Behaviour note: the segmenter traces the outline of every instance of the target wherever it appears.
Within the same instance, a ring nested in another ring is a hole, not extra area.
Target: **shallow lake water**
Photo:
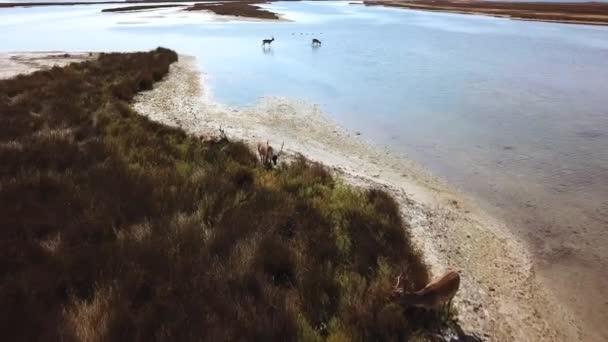
[[[0,51],[125,51],[150,49],[160,45],[197,57],[202,70],[207,74],[215,100],[235,106],[250,106],[264,96],[284,96],[318,103],[334,121],[373,142],[414,160],[477,200],[485,209],[506,220],[532,247],[547,278],[560,290],[558,283],[565,271],[587,293],[605,296],[608,285],[608,252],[605,246],[608,241],[608,27],[518,21],[479,16],[367,7],[340,2],[293,2],[265,4],[291,21],[275,22],[213,20],[210,14],[180,12],[174,8],[134,13],[100,13],[101,9],[122,5],[18,8],[0,10]],[[578,299],[570,291],[563,294],[576,310],[608,312],[607,305]],[[261,38],[276,38],[270,49],[261,48]],[[324,42],[320,48],[310,46],[313,36]]]

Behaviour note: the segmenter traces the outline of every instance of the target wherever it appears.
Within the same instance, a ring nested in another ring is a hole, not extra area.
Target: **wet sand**
[[[497,1],[457,0],[415,0],[397,1],[365,0],[363,4],[371,6],[384,6],[423,10],[449,12],[467,14],[478,14],[518,19],[581,24],[608,25],[608,3],[588,2],[583,3],[553,2],[519,2]]]
[[[217,134],[219,127],[223,128],[230,138],[241,139],[251,144],[268,139],[274,145],[284,144],[288,155],[301,153],[310,159],[324,163],[346,182],[363,187],[380,187],[391,193],[399,202],[404,219],[410,222],[415,240],[435,276],[450,267],[460,270],[464,281],[454,301],[464,331],[496,341],[571,341],[591,338],[581,321],[576,321],[566,307],[543,286],[536,272],[529,252],[505,224],[488,215],[471,200],[430,175],[415,164],[367,144],[361,137],[338,126],[327,118],[315,104],[275,97],[265,98],[250,108],[233,108],[215,102],[197,68],[194,58],[181,56],[180,62],[173,66],[170,75],[153,90],[139,96],[134,106],[137,111],[157,121],[182,128],[193,134]]]

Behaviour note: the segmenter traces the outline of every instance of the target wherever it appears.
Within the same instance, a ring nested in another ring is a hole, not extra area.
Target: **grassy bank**
[[[180,130],[154,123],[134,112],[128,104],[137,92],[148,89],[165,75],[178,55],[161,48],[147,53],[103,54],[95,60],[0,81],[0,304],[1,335],[4,340],[238,340],[401,340],[433,330],[441,320],[435,315],[399,307],[387,299],[396,274],[403,271],[406,290],[421,288],[428,280],[427,270],[411,245],[407,222],[403,222],[393,199],[379,190],[361,191],[340,183],[323,166],[300,159],[272,170],[259,167],[255,156],[246,145],[224,139],[204,144]]]

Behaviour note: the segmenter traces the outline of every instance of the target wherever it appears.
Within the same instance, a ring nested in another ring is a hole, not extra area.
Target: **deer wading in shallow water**
[[[273,163],[276,167],[277,161],[283,150],[284,142],[282,143],[280,151],[276,154],[273,147],[269,145],[269,140],[265,144],[261,142],[257,144],[258,153],[260,158],[260,162],[265,166],[272,166]]]
[[[404,289],[400,285],[401,275],[397,277],[397,282],[394,287],[392,293],[392,299],[404,306],[409,307],[413,306],[428,309],[439,309],[449,304],[459,288],[460,282],[460,276],[457,271],[451,270],[431,282],[422,289],[411,293],[404,293]]]
[[[262,44],[262,46],[268,45],[272,45],[270,44],[275,40],[273,36],[271,39],[263,39]]]

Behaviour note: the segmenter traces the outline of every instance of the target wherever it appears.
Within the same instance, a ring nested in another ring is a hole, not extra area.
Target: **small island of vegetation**
[[[229,1],[231,2],[211,3],[197,3],[185,9],[187,11],[194,11],[207,10],[219,15],[226,15],[244,17],[266,19],[279,19],[279,16],[275,13],[261,8],[255,5],[266,2],[264,1]]]
[[[163,8],[184,7],[187,5],[171,4],[166,4],[162,5],[150,5],[128,6],[102,9],[102,12],[125,12],[138,11],[154,9]]]

